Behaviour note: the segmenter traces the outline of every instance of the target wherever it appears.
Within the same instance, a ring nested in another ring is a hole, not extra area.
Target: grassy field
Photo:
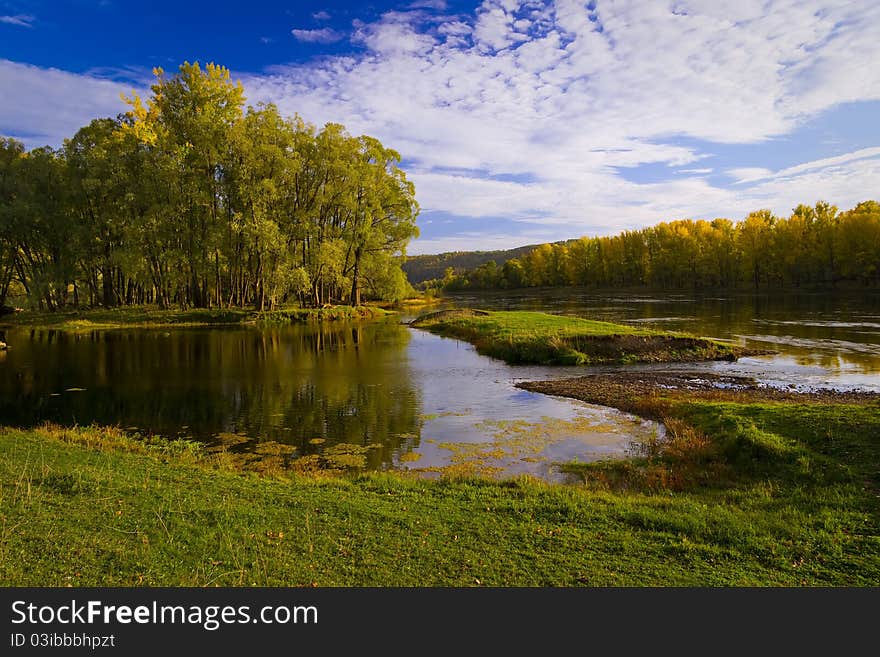
[[[153,306],[129,306],[120,308],[66,309],[53,312],[24,311],[0,318],[0,328],[24,327],[39,328],[51,328],[70,331],[135,327],[181,327],[214,326],[261,323],[274,323],[370,319],[386,315],[389,311],[376,307],[362,307],[339,306],[312,309],[290,308],[260,312],[249,309],[163,309]]]
[[[428,314],[415,320],[411,325],[443,336],[469,341],[482,354],[498,358],[512,364],[582,365],[587,364],[713,360],[732,360],[746,352],[741,348],[714,340],[676,333],[665,332],[579,318],[524,311],[497,311],[454,310]]]
[[[875,585],[880,581],[878,482],[879,406],[700,403],[668,402],[664,408],[673,423],[673,441],[657,454],[632,462],[570,467],[584,475],[585,485],[565,486],[522,480],[498,482],[481,479],[420,480],[390,473],[330,478],[242,475],[220,454],[207,453],[192,444],[137,440],[111,429],[0,429],[0,586],[93,585],[489,586],[674,585],[722,586]]]

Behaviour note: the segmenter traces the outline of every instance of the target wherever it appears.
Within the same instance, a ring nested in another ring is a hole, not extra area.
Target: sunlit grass
[[[611,363],[662,362],[733,359],[744,352],[740,348],[714,340],[682,334],[572,317],[525,311],[476,311],[458,310],[427,314],[411,324],[443,336],[469,341],[482,354],[498,358],[512,364],[545,364],[576,365]]]
[[[393,473],[323,478],[286,473],[259,476],[237,471],[235,463],[186,443],[147,443],[111,429],[0,429],[0,585],[166,585],[475,586],[684,585],[708,586],[875,585],[880,577],[877,482],[877,436],[880,432],[877,407],[864,409],[743,405],[718,407],[709,404],[681,405],[678,450],[655,456],[652,478],[638,474],[652,466],[650,460],[584,465],[588,486],[551,485],[525,478],[498,482],[461,475],[428,481]],[[753,441],[749,421],[758,431],[777,435],[782,448]],[[694,477],[700,462],[709,476]]]

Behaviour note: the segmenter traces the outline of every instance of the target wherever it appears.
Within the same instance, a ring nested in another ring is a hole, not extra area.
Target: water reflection
[[[350,462],[365,458],[368,469],[407,468],[431,475],[451,467],[461,472],[504,475],[526,473],[558,480],[553,461],[624,456],[633,441],[652,436],[657,426],[608,409],[515,389],[516,380],[542,378],[563,370],[542,368],[515,368],[477,354],[469,344],[448,340],[391,321],[358,325],[289,326],[281,328],[93,331],[84,333],[38,330],[10,332],[14,347],[0,370],[0,423],[27,426],[48,420],[63,424],[109,424],[166,436],[181,436],[230,445],[235,451],[258,452],[271,440],[293,448],[297,460],[320,454],[325,461],[335,452]],[[342,443],[371,448],[363,452],[333,451]],[[250,437],[247,442],[230,434]]]
[[[303,455],[318,449],[313,439],[360,444],[381,443],[386,449],[371,452],[374,467],[388,462],[402,435],[420,433],[420,392],[412,383],[405,354],[410,333],[404,328],[391,325],[347,326],[284,327],[275,329],[94,331],[86,334],[55,331],[21,331],[9,336],[14,345],[0,375],[0,417],[4,423],[26,426],[49,420],[64,424],[117,424],[168,436],[187,436],[207,441],[219,433],[237,433],[295,445]]]

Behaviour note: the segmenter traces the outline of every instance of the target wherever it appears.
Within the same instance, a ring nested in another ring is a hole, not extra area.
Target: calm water
[[[431,475],[440,467],[476,468],[490,474],[530,473],[555,480],[553,461],[625,455],[632,441],[653,435],[657,425],[609,409],[515,389],[516,380],[542,378],[559,373],[546,368],[514,368],[478,355],[470,345],[408,328],[396,320],[358,325],[295,326],[271,328],[94,331],[75,334],[49,330],[7,330],[6,339],[12,348],[0,356],[0,423],[27,426],[48,420],[64,424],[111,424],[167,436],[189,437],[210,442],[222,434],[240,434],[255,438],[246,449],[268,439],[296,446],[298,456],[310,455],[337,443],[382,446],[368,452],[369,467],[420,469]]]
[[[49,330],[8,330],[0,335],[12,348],[0,354],[0,424],[30,425],[49,420],[65,424],[112,424],[162,435],[190,437],[210,442],[225,433],[251,437],[244,450],[270,439],[294,446],[301,457],[338,443],[379,444],[368,453],[369,468],[413,468],[433,475],[440,468],[474,468],[496,474],[530,473],[554,480],[553,461],[620,456],[662,428],[614,410],[517,390],[516,381],[583,374],[586,368],[513,367],[478,355],[469,345],[408,328],[397,319],[367,324],[259,328],[95,331],[75,334]],[[586,293],[457,297],[453,303],[492,308],[532,309],[681,330],[780,351],[777,355],[723,363],[675,366],[692,370],[747,374],[773,385],[803,387],[827,386],[880,390],[880,306],[877,295],[809,295],[780,298],[659,296],[613,297]]]
[[[849,292],[836,294],[814,293],[757,296],[745,294],[706,297],[687,295],[641,295],[629,296],[601,295],[587,292],[551,290],[538,294],[467,296],[455,297],[456,304],[491,309],[535,310],[659,328],[730,340],[744,346],[776,351],[777,355],[742,359],[735,363],[722,362],[662,367],[670,369],[704,370],[751,376],[768,385],[801,388],[824,387],[880,391],[880,291]]]

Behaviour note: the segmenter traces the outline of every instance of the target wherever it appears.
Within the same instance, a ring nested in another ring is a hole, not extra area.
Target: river
[[[513,386],[517,381],[585,374],[590,369],[512,366],[478,355],[470,345],[409,328],[403,315],[382,322],[268,327],[101,330],[71,333],[54,330],[9,329],[1,336],[12,348],[0,354],[0,424],[30,426],[47,420],[66,425],[110,424],[131,430],[213,443],[231,435],[243,436],[234,449],[250,451],[271,440],[293,447],[293,458],[322,453],[340,443],[368,446],[365,466],[370,469],[410,469],[432,477],[450,471],[503,476],[526,473],[551,480],[564,480],[553,464],[557,462],[625,456],[663,428],[608,408],[523,391]],[[445,304],[499,309],[530,309],[685,331],[779,352],[773,355],[726,362],[671,366],[680,369],[750,375],[769,385],[800,388],[827,387],[880,391],[880,301],[877,294],[755,296],[603,295],[574,289],[513,294],[459,295]]]

